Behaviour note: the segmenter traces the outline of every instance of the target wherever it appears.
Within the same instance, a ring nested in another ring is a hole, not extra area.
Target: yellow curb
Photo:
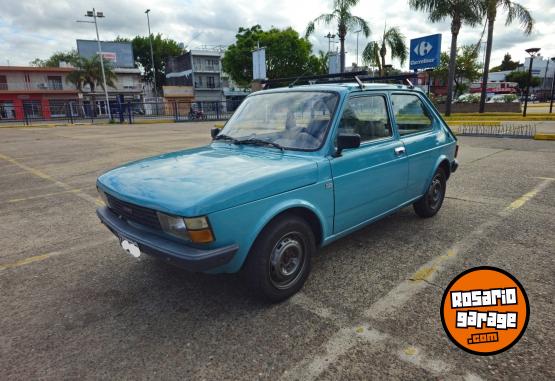
[[[544,140],[555,141],[555,134],[549,133],[538,133],[534,135],[534,140]]]
[[[447,122],[448,125],[466,125],[477,124],[491,126],[497,126],[501,125],[501,121],[483,121],[463,120],[452,120]]]

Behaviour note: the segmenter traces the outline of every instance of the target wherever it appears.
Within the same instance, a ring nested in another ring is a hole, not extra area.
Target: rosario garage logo
[[[478,267],[466,271],[457,276],[449,285],[443,295],[441,310],[441,317],[443,326],[449,338],[460,348],[470,353],[480,355],[492,355],[505,351],[518,342],[524,333],[529,319],[530,310],[527,296],[522,286],[515,277],[503,270],[492,267]]]

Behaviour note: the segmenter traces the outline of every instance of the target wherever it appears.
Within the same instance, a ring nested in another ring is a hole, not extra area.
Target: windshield
[[[246,98],[228,122],[220,135],[236,141],[253,140],[261,140],[287,149],[308,150],[315,150],[321,147],[334,112],[338,99],[338,94],[329,92],[322,92],[288,91],[290,92],[260,94]]]

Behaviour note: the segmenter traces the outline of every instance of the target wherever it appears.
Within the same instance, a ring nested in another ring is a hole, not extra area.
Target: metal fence
[[[524,138],[533,138],[536,133],[536,125],[532,123],[512,123],[493,125],[468,122],[470,123],[456,126],[451,126],[451,128],[457,135],[468,136],[499,137]]]
[[[111,121],[108,112],[105,101],[97,100],[93,103],[88,101],[70,101],[50,100],[46,103],[36,100],[25,101],[21,105],[15,105],[11,102],[0,101],[0,125],[20,125],[72,123],[137,123],[148,120],[164,122],[212,121],[225,120],[229,118],[240,104],[241,100],[191,102],[172,101],[156,102],[110,102]]]

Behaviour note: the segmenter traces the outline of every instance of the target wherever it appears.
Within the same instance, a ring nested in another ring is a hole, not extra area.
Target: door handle
[[[405,153],[405,148],[403,147],[396,147],[394,150],[396,155],[399,156]]]

